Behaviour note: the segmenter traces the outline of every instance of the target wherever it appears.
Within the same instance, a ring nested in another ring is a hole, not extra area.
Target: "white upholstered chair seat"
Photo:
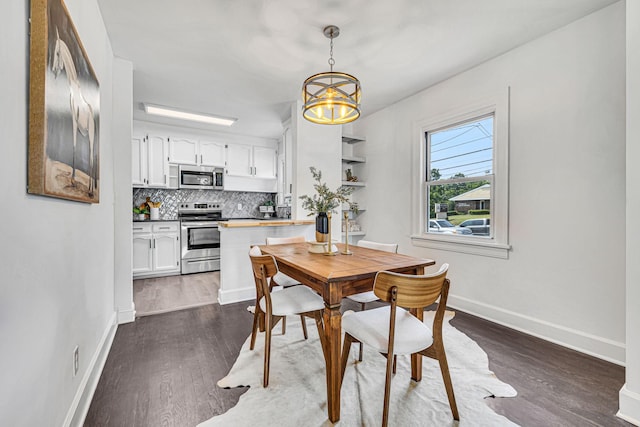
[[[347,298],[351,300],[362,304],[365,303],[376,301],[379,299],[372,290],[367,292],[365,292],[352,295],[348,296]]]
[[[300,285],[300,282],[283,273],[279,271],[273,276],[272,280],[280,286],[286,288],[294,286]]]
[[[358,312],[345,312],[342,319],[343,330],[361,342],[379,352],[383,353],[387,352],[389,340],[390,306],[387,306]],[[431,328],[407,311],[399,307],[396,310],[396,331],[394,339],[394,354],[402,355],[415,353],[432,345],[433,339]]]
[[[283,289],[277,292],[271,292],[272,310],[272,315],[277,316],[281,316],[294,315],[324,309],[324,302],[322,298],[308,287],[301,285]],[[265,297],[262,297],[259,302],[260,308],[264,311],[266,311]]]

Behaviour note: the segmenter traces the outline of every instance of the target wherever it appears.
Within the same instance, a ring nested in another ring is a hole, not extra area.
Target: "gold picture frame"
[[[100,101],[100,90],[98,80],[66,6],[62,0],[31,0],[31,19],[29,105],[28,193],[60,198],[88,203],[99,203]]]

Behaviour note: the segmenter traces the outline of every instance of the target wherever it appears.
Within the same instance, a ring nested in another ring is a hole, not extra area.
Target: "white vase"
[[[159,208],[152,208],[154,207],[150,208],[150,220],[159,220]]]

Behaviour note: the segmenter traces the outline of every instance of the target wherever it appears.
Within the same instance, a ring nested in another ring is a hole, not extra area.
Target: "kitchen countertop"
[[[179,222],[179,220],[177,219],[168,219],[150,220],[151,219],[142,220],[134,219],[133,222],[136,223],[152,223],[171,222]]]
[[[218,223],[220,227],[228,228],[251,227],[285,226],[296,225],[306,225],[315,224],[315,220],[296,220],[281,218],[275,218],[273,219],[230,219],[225,221],[221,221]]]

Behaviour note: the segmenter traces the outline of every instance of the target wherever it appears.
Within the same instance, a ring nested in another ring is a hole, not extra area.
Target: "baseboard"
[[[128,323],[136,321],[135,320],[136,312],[135,308],[135,304],[132,302],[130,308],[125,310],[118,310],[117,317],[117,323],[120,324]]]
[[[616,416],[628,422],[637,426],[640,426],[640,394],[629,390],[625,384],[619,392],[619,410]]]
[[[85,373],[64,421],[63,426],[82,426],[84,422],[105,363],[113,341],[118,325],[116,321],[118,315],[114,312],[104,332],[97,349],[93,356]]]
[[[238,302],[250,300],[254,300],[256,298],[256,294],[255,285],[250,287],[242,288],[241,289],[225,290],[220,289],[218,293],[218,302],[222,305]]]
[[[507,310],[454,295],[449,295],[447,305],[465,312],[519,331],[560,345],[625,367],[625,359],[626,347],[624,343],[611,340],[586,333]]]

